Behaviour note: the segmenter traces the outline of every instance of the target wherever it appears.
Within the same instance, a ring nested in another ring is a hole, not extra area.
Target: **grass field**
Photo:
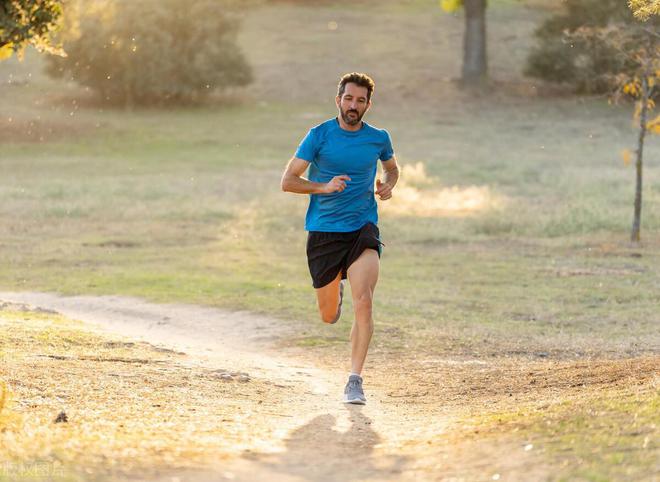
[[[329,354],[344,346],[350,323],[339,326],[339,336],[329,337],[318,319],[304,254],[306,198],[279,192],[280,173],[309,128],[335,115],[333,97],[338,75],[353,69],[373,73],[377,83],[374,105],[366,121],[389,130],[404,173],[391,201],[380,204],[380,227],[386,244],[376,298],[376,347],[392,354],[414,351],[429,355],[451,354],[553,359],[657,357],[660,349],[660,145],[657,138],[648,139],[641,246],[629,245],[635,170],[623,164],[619,151],[636,147],[630,106],[610,107],[603,98],[579,98],[520,76],[532,30],[548,9],[523,7],[517,2],[494,2],[489,8],[490,65],[494,84],[489,94],[474,95],[460,90],[452,80],[459,73],[462,19],[442,14],[434,2],[419,1],[313,7],[284,3],[245,11],[240,42],[256,71],[255,85],[203,106],[188,109],[123,111],[95,104],[83,89],[44,78],[38,57],[0,63],[0,289],[73,293],[138,295],[156,301],[183,301],[266,313],[300,326],[300,337],[291,343]],[[657,422],[657,396],[648,395],[640,408],[649,424]],[[623,405],[600,404],[615,424],[631,412]],[[591,462],[585,464],[584,479],[598,481],[602,473]],[[604,457],[602,464],[619,463]]]
[[[257,84],[238,96],[238,103],[180,110],[127,112],[89,105],[85,93],[72,86],[49,81],[39,72],[37,59],[2,65],[5,86],[0,106],[3,113],[0,282],[4,288],[139,295],[158,300],[181,300],[262,311],[286,318],[314,319],[314,302],[303,254],[305,238],[302,228],[306,199],[280,193],[278,182],[283,167],[307,129],[333,115],[332,91],[338,73],[354,68],[374,72],[379,83],[370,122],[390,129],[404,172],[398,196],[381,206],[381,226],[387,247],[377,302],[380,325],[395,326],[416,339],[421,332],[432,348],[435,336],[454,331],[480,338],[484,332],[508,341],[514,335],[566,347],[565,337],[588,340],[590,344],[614,351],[657,349],[659,186],[657,140],[648,143],[642,247],[627,245],[632,212],[633,170],[623,165],[618,151],[635,145],[628,107],[613,108],[601,99],[522,95],[520,85],[537,85],[518,76],[533,23],[544,13],[505,4],[493,9],[491,24],[493,77],[502,83],[490,96],[470,97],[437,73],[456,73],[461,22],[416,2],[407,9],[390,7],[368,11],[369,4],[348,11],[335,7],[276,6],[247,11],[241,42],[256,68]],[[351,39],[339,35],[342,25],[359,22],[367,42],[351,62],[342,62],[341,47]],[[371,44],[385,48],[393,45],[412,54],[392,70],[383,65]],[[446,46],[437,58],[419,45],[432,40]],[[399,21],[402,34],[393,40],[384,19]],[[270,40],[292,30],[291,49]],[[510,47],[500,52],[496,39],[506,32]],[[315,20],[303,28],[288,28],[313,13]],[[339,31],[316,30],[336,18]],[[299,63],[309,75],[291,77]],[[313,64],[320,54],[324,66]]]

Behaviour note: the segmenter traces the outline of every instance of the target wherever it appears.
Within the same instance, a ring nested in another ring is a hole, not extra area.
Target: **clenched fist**
[[[336,192],[342,192],[346,187],[346,182],[352,179],[347,175],[340,175],[334,177],[326,184],[324,189],[324,193],[330,194]]]
[[[392,187],[388,183],[384,183],[377,179],[376,182],[376,189],[375,194],[379,196],[381,200],[389,200],[392,196]]]

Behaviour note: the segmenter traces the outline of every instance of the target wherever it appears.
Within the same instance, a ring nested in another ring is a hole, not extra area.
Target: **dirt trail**
[[[279,321],[243,312],[229,312],[217,309],[183,304],[158,305],[134,298],[114,296],[85,296],[63,297],[54,294],[19,292],[0,292],[0,300],[13,302],[56,311],[68,317],[94,325],[100,330],[186,352],[194,362],[210,367],[222,367],[249,373],[251,377],[264,379],[292,388],[286,405],[270,406],[275,412],[272,417],[258,419],[273,426],[265,431],[255,427],[254,443],[209,472],[187,472],[173,475],[180,480],[335,480],[439,480],[444,478],[432,469],[446,462],[436,453],[413,457],[406,446],[426,444],[443,432],[449,419],[441,415],[432,416],[404,403],[383,405],[386,394],[382,389],[367,387],[368,403],[367,407],[345,406],[340,401],[346,374],[342,370],[318,367],[313,361],[276,352],[275,344],[288,334]],[[265,441],[258,437],[264,433],[275,433],[274,437]],[[514,465],[529,464],[527,459],[517,459]],[[177,480],[168,472],[161,480]],[[482,480],[491,479],[487,470]]]
[[[341,399],[348,361],[329,352],[292,348],[286,337],[294,333],[292,325],[246,312],[230,312],[213,308],[181,304],[158,305],[135,298],[115,296],[84,296],[64,297],[48,293],[0,292],[0,300],[55,311],[102,331],[185,353],[185,362],[206,371],[246,372],[254,383],[209,401],[221,401],[219,413],[227,418],[227,425],[217,425],[217,433],[225,442],[222,448],[211,447],[212,466],[190,463],[154,469],[155,475],[128,478],[132,480],[203,482],[221,480],[315,481],[358,480],[527,481],[562,480],[557,458],[548,458],[542,443],[532,443],[514,427],[489,434],[486,427],[470,425],[470,414],[500,413],[532,406],[548,407],[563,400],[582,400],[582,406],[605,389],[655,387],[660,360],[655,355],[628,359],[538,360],[520,357],[470,357],[456,349],[442,353],[416,353],[392,357],[374,350],[371,368],[364,379],[368,402],[365,407],[342,405]],[[647,480],[646,473],[628,480]]]

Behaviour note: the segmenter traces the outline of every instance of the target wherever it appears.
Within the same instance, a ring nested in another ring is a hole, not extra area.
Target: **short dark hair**
[[[367,88],[368,91],[367,96],[367,101],[370,101],[375,88],[375,84],[372,78],[365,74],[361,73],[353,72],[354,73],[349,73],[342,76],[338,85],[338,91],[337,96],[340,97],[344,94],[346,84],[351,83],[357,84],[358,86]]]

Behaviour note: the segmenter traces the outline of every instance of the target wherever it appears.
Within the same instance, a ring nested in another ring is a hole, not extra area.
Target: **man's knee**
[[[325,323],[330,324],[334,322],[337,317],[337,312],[332,312],[327,310],[325,311],[322,310],[320,313],[322,321]]]
[[[366,290],[356,294],[353,300],[354,306],[356,311],[371,311],[373,302],[373,294],[371,290]]]

